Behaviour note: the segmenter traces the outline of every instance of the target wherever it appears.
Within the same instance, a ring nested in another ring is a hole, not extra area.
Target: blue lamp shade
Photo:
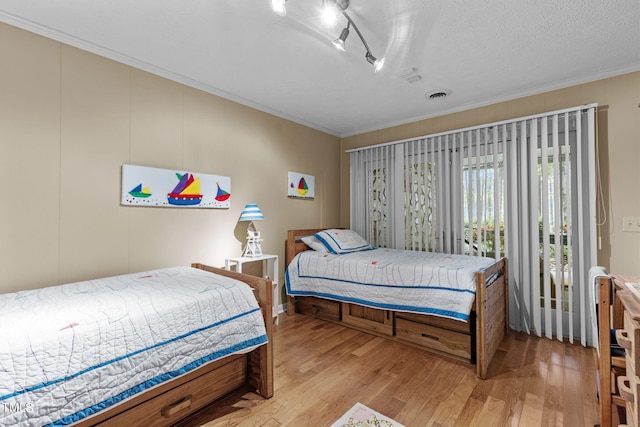
[[[260,209],[257,204],[247,204],[244,209],[240,216],[239,221],[249,221],[264,220],[264,217]]]

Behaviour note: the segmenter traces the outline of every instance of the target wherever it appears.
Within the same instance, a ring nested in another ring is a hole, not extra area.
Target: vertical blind
[[[583,345],[593,345],[595,333],[589,317],[591,300],[587,272],[596,263],[595,194],[595,104],[374,146],[350,150],[351,226],[376,246],[413,250],[465,254],[509,259],[510,326],[516,330],[572,341],[578,337]]]

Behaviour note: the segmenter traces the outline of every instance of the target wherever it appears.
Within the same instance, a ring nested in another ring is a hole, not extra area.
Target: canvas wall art
[[[315,187],[314,176],[295,172],[288,172],[288,196],[291,197],[296,198],[313,199],[315,195]]]
[[[164,169],[132,165],[122,165],[122,181],[121,204],[131,206],[172,207],[211,208],[230,208],[231,182],[230,177],[168,169]]]

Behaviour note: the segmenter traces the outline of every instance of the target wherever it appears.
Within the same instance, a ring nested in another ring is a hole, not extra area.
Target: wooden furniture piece
[[[475,302],[468,323],[426,314],[418,314],[377,309],[315,297],[296,297],[288,296],[287,314],[301,313],[310,315],[414,346],[475,365],[478,378],[486,378],[490,363],[508,330],[507,260],[503,258],[483,271],[476,273],[476,282],[483,285],[477,286]],[[311,249],[299,238],[315,234],[323,229],[288,230],[286,261],[288,266],[297,253]],[[488,286],[484,286],[486,278],[498,272],[500,276]]]
[[[272,296],[271,281],[269,280],[194,263],[192,267],[243,281],[253,288],[260,306],[269,342],[245,354],[233,355],[212,362],[184,375],[141,394],[93,417],[81,421],[77,426],[145,426],[168,426],[210,404],[231,391],[249,384],[264,398],[272,398],[274,391],[273,374],[272,313]]]
[[[611,277],[599,276],[597,280],[598,324],[598,344],[599,348],[598,371],[598,391],[600,403],[600,409],[601,427],[609,427],[617,424],[620,419],[624,419],[624,410],[626,403],[618,391],[617,378],[624,375],[626,363],[624,356],[612,355],[611,345],[612,315],[612,306],[622,308],[618,303],[614,305],[613,300],[617,298],[614,293],[615,288]]]
[[[640,409],[640,379],[638,375],[640,371],[640,297],[626,287],[625,283],[633,283],[640,284],[640,277],[616,275],[614,276],[617,295],[623,307],[623,327],[616,330],[616,338],[618,342],[625,350],[625,356],[626,374],[617,377],[617,384],[620,396],[624,399],[626,411],[626,421],[628,426],[636,427],[640,425],[639,417]]]
[[[243,264],[261,261],[262,263],[262,274],[264,276],[272,281],[272,289],[273,293],[272,298],[272,315],[274,323],[278,325],[278,302],[279,298],[278,294],[279,276],[279,258],[277,255],[267,254],[263,254],[256,256],[244,256],[232,258],[227,258],[225,261],[225,269],[230,270],[233,263],[235,266],[236,272],[243,273]]]

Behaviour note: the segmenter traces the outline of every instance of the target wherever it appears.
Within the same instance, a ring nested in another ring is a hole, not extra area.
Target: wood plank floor
[[[471,367],[415,348],[299,314],[292,316],[282,314],[274,332],[275,396],[266,401],[247,389],[232,393],[214,408],[206,408],[190,418],[179,423],[179,427],[262,426],[329,426],[354,404],[360,402],[408,427],[440,426],[592,426],[600,422],[596,386],[594,349],[510,332],[491,365],[488,380],[479,380]]]

